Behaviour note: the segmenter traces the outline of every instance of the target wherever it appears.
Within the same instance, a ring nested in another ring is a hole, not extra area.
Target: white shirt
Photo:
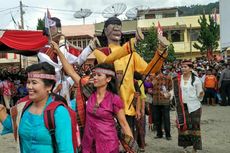
[[[53,62],[47,54],[39,52],[38,55],[37,55],[40,60],[40,62],[47,62],[50,64],[55,67],[56,77],[57,81],[55,89],[59,83],[62,83],[62,88],[60,92],[60,95],[64,97],[67,101],[69,105],[70,102],[70,96],[69,89],[71,85],[73,85],[74,82],[73,81],[70,77],[64,75],[63,77],[62,74],[62,64],[58,56],[58,63]],[[92,53],[92,51],[88,45],[81,53],[78,57],[68,52],[68,44],[67,44],[59,47],[60,50],[64,55],[67,60],[70,64],[76,63],[80,66],[86,61],[88,56]]]
[[[80,66],[86,61],[88,56],[92,53],[92,51],[88,45],[84,50],[83,50],[79,56],[76,56],[72,54],[67,51],[69,48],[69,46],[67,45],[61,45],[63,46],[59,46],[61,47],[59,48],[62,53],[63,53],[65,57],[68,61],[71,64],[76,63]],[[63,64],[61,62],[58,56],[58,64],[61,65]]]
[[[187,104],[189,113],[193,112],[200,108],[201,107],[201,103],[199,102],[203,99],[198,98],[201,92],[203,92],[202,84],[201,80],[197,77],[195,77],[195,80],[192,87],[191,82],[192,81],[191,76],[189,79],[187,83],[185,85],[184,82],[183,76],[182,74],[181,81],[181,85],[182,97],[183,103],[185,103]]]

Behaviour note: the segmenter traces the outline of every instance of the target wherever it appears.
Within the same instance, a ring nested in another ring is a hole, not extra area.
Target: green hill
[[[216,3],[210,3],[206,5],[198,5],[184,6],[178,7],[183,13],[180,15],[183,16],[200,15],[203,14],[204,11],[206,15],[207,14],[211,14],[216,7],[216,11],[218,11],[215,13],[219,13],[219,2],[214,2]]]

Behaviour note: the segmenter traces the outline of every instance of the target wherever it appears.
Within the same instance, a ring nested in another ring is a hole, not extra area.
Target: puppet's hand
[[[167,49],[170,44],[170,42],[164,37],[158,34],[158,42],[159,40],[158,46],[158,50],[160,53],[160,54],[164,53],[165,49],[166,50],[165,55],[166,57],[167,53]]]
[[[94,37],[89,43],[90,48],[93,50],[94,50],[99,47],[101,47],[100,43],[97,37]]]
[[[170,45],[170,42],[166,39],[167,38],[163,36],[158,34],[158,39],[160,47],[165,48]]]
[[[141,28],[139,26],[136,30],[135,37],[137,42],[143,40],[144,40],[144,34],[142,32]]]

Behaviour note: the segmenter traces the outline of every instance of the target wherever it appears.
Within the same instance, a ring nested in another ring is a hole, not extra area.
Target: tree
[[[146,62],[150,62],[153,56],[155,51],[157,48],[157,34],[155,29],[154,24],[150,28],[145,35],[145,36],[144,40],[140,41],[137,45],[137,51],[141,56],[142,57],[144,58]]]
[[[209,24],[205,16],[205,14],[204,13],[201,17],[200,15],[200,19],[198,19],[198,23],[199,23],[201,28],[200,33],[197,40],[199,42],[193,44],[193,47],[200,50],[202,55],[203,54],[206,53],[208,58],[212,57],[213,53],[218,47],[219,46],[218,42],[220,34],[219,33],[219,26],[209,14]]]
[[[157,36],[157,32],[155,28],[154,23],[150,28],[145,35],[145,36],[144,40],[140,41],[137,45],[137,52],[144,58],[146,62],[150,62],[154,55],[157,48],[158,41]],[[175,54],[173,45],[171,44],[168,48],[168,52],[169,54],[167,59],[168,61],[172,61],[176,59],[175,58],[174,54]]]
[[[173,44],[170,44],[168,48],[168,55],[167,60],[168,62],[172,62],[176,60],[174,47]]]
[[[44,20],[40,18],[38,19],[37,30],[44,30],[45,26]]]
[[[183,12],[181,15],[182,16],[200,15],[205,11],[207,13],[212,13],[215,8],[217,9],[217,14],[219,11],[219,2],[214,2],[216,3],[210,3],[206,5],[197,5],[199,4],[195,5],[187,6],[181,6],[177,8]]]

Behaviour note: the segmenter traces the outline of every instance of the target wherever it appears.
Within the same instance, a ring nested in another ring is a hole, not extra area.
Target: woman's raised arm
[[[71,64],[69,64],[67,60],[63,54],[60,50],[58,45],[53,41],[52,40],[51,45],[53,48],[55,52],[58,56],[60,60],[61,61],[65,72],[73,79],[75,83],[79,83],[79,82],[81,78],[76,72]]]

